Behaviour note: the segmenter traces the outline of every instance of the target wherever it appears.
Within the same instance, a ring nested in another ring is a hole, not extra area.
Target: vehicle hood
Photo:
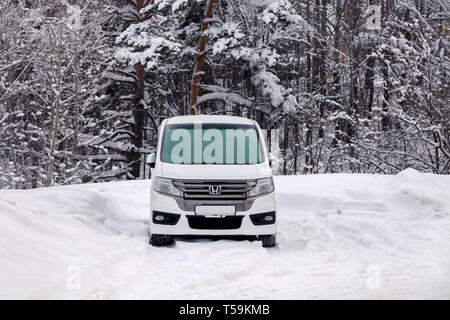
[[[273,176],[270,168],[266,163],[247,165],[187,165],[179,164],[161,163],[162,176],[167,178],[180,179],[255,179]]]

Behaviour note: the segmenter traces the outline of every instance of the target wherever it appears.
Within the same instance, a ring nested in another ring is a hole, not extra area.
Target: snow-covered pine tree
[[[4,0],[0,5],[0,188],[28,188],[59,184],[145,177],[144,155],[155,146],[158,126],[164,118],[195,112],[203,114],[232,114],[256,119],[264,128],[279,127],[283,174],[337,172],[395,173],[409,167],[436,173],[450,173],[448,88],[449,60],[448,24],[448,3],[440,0],[365,0],[355,1],[333,0],[213,0],[113,0],[109,2],[48,0],[37,2],[22,0]],[[372,25],[379,21],[379,29]]]

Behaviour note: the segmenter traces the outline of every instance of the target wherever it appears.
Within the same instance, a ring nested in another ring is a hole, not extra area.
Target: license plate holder
[[[195,206],[195,214],[198,215],[202,215],[206,217],[211,217],[230,216],[234,216],[236,213],[236,209],[234,205],[199,205]]]

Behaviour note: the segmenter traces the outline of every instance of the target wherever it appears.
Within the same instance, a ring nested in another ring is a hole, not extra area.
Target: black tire
[[[153,246],[167,246],[173,244],[175,241],[174,237],[169,235],[157,234],[151,234],[150,236],[149,243]]]
[[[267,247],[265,248],[274,247],[276,244],[276,236],[274,235],[264,235],[259,237],[262,243],[262,247]]]

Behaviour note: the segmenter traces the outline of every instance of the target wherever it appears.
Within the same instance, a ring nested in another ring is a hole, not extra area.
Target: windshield
[[[254,125],[231,124],[216,124],[192,123],[190,124],[170,124],[165,127],[162,143],[161,158],[161,162],[184,164],[229,164],[233,165],[256,164],[264,161],[258,132]]]

